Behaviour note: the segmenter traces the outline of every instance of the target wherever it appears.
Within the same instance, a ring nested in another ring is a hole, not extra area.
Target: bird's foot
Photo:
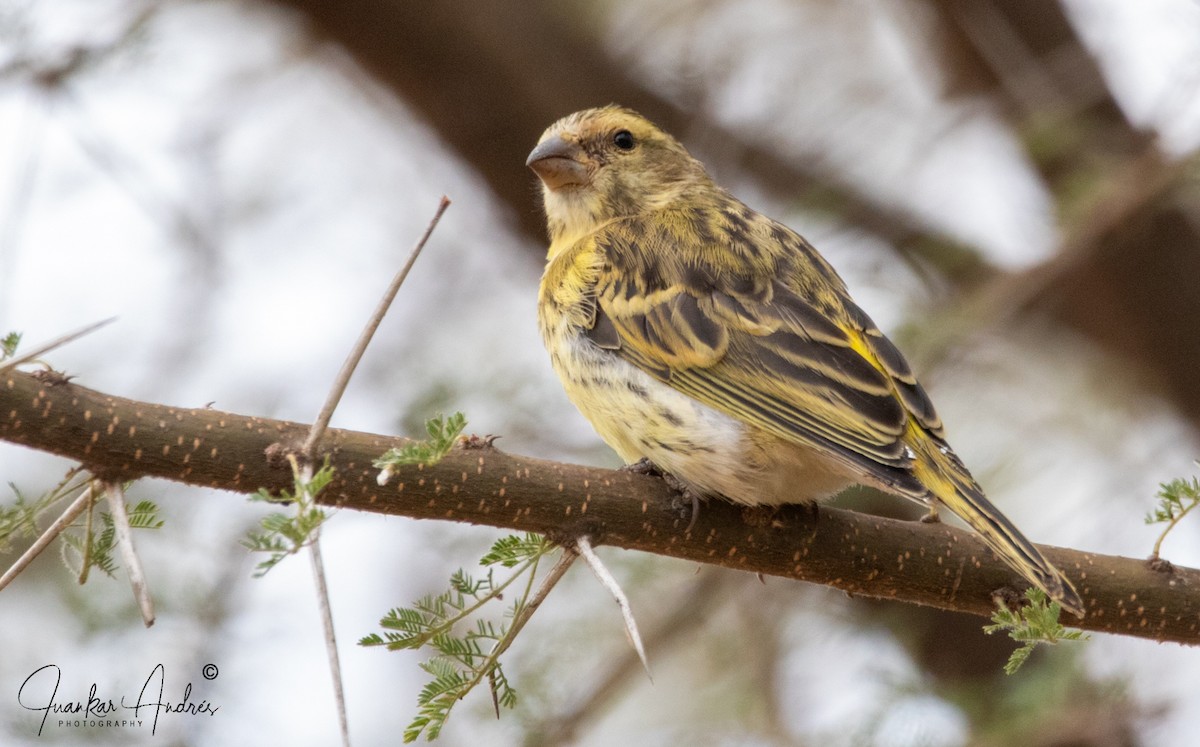
[[[690,532],[695,525],[698,515],[701,495],[682,480],[667,472],[644,456],[636,462],[622,466],[619,471],[661,478],[675,494],[672,500],[672,508],[677,509],[682,517],[685,506],[690,506],[690,520],[684,532]]]
[[[781,509],[781,505],[767,504],[741,505],[741,514],[743,522],[749,526],[756,527],[767,527],[780,528],[785,525],[777,518]]]
[[[636,462],[619,467],[620,471],[636,474],[660,477],[667,475],[662,469],[647,458],[643,457]]]
[[[920,522],[928,524],[942,523],[938,513],[937,504],[929,504],[927,513],[921,517]]]
[[[672,474],[663,472],[661,475],[664,481],[676,494],[672,502],[672,507],[678,510],[682,516],[685,506],[690,505],[690,517],[688,525],[684,529],[685,534],[693,529],[697,521],[700,505],[701,494]]]

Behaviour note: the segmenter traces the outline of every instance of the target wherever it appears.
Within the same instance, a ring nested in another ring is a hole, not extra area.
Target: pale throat
[[[551,242],[548,253],[548,258],[552,258],[564,249],[573,245],[580,239],[594,232],[609,221],[602,220],[597,213],[597,201],[589,199],[580,189],[566,189],[554,190],[544,189],[545,210],[548,218]]]

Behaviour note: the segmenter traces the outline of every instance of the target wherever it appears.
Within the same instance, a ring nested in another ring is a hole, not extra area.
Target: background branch
[[[468,439],[437,464],[398,469],[387,486],[377,485],[372,460],[405,439],[332,429],[323,445],[337,473],[319,501],[340,507],[416,518],[449,520],[545,534],[563,540],[587,534],[602,544],[833,586],[855,595],[902,601],[987,616],[994,610],[993,593],[1024,585],[969,532],[947,525],[900,521],[832,508],[811,511],[791,505],[776,512],[748,511],[721,501],[707,502],[689,533],[687,516],[672,507],[673,494],[661,480],[629,473],[546,461],[507,453]],[[286,460],[271,457],[302,442],[309,426],[206,409],[183,409],[113,397],[69,383],[44,383],[32,374],[8,372],[0,380],[0,439],[80,460],[99,477],[108,481],[153,477],[241,492],[290,487],[293,478]],[[1176,567],[1167,572],[1151,570],[1142,560],[1045,547],[1046,556],[1069,576],[1085,600],[1088,616],[1074,625],[1086,629],[1182,643],[1200,643],[1200,571]]]

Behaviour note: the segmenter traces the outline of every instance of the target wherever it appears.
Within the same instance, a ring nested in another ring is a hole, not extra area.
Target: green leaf
[[[134,529],[157,529],[163,526],[164,522],[158,518],[158,508],[156,504],[148,500],[143,500],[131,509],[127,509],[130,527]]]
[[[54,495],[48,494],[32,501],[28,500],[11,481],[9,485],[15,497],[13,505],[0,507],[0,553],[6,553],[11,551],[10,541],[14,539],[33,538],[40,534],[37,518],[38,514],[48,506]]]
[[[14,357],[22,336],[19,332],[10,332],[0,340],[0,360],[3,360]]]
[[[480,559],[480,564],[486,566],[498,564],[510,568],[543,554],[554,545],[540,535],[532,533],[527,533],[521,537],[511,535],[500,539],[495,542],[489,552]]]
[[[1015,674],[1028,658],[1035,648],[1036,644],[1033,642],[1027,642],[1026,644],[1013,651],[1004,667],[1004,671],[1007,675],[1011,675]]]
[[[490,572],[484,579],[476,580],[462,569],[459,569],[451,575],[450,581],[450,585],[452,589],[461,594],[466,595],[477,596],[481,593],[491,588],[492,582],[492,576]]]
[[[514,611],[523,609],[530,594],[539,559],[557,547],[535,533],[498,539],[479,562],[489,568],[485,576],[477,578],[460,568],[451,574],[448,589],[438,594],[424,595],[410,606],[391,609],[379,622],[384,631],[363,636],[358,644],[368,647],[385,646],[388,650],[430,648],[435,652],[421,667],[433,677],[418,697],[418,713],[404,730],[404,741],[410,742],[422,737],[432,741],[439,734],[454,706],[482,681],[486,680],[494,703],[499,707],[513,708],[518,696],[503,673],[499,656],[511,643]],[[484,617],[481,612],[485,606],[502,600],[507,589],[524,576],[526,580],[510,605],[501,606],[501,622]],[[512,569],[507,578],[498,582],[494,574],[496,565]]]
[[[259,523],[260,531],[249,531],[241,544],[253,552],[265,553],[269,556],[256,566],[254,577],[262,577],[288,556],[296,554],[312,543],[322,525],[329,517],[328,512],[316,504],[316,498],[333,478],[334,470],[327,457],[323,466],[306,481],[294,464],[293,491],[281,491],[277,496],[261,488],[248,499],[253,502],[282,503],[291,504],[293,513],[272,512],[263,517]]]
[[[1164,523],[1167,525],[1155,542],[1151,554],[1151,558],[1158,558],[1165,538],[1183,518],[1200,504],[1200,479],[1194,477],[1189,480],[1180,478],[1161,484],[1157,494],[1158,504],[1145,517],[1146,524]]]
[[[1028,603],[1014,611],[1000,603],[992,618],[994,624],[983,627],[985,633],[1007,632],[1010,637],[1023,645],[1014,651],[1004,668],[1006,674],[1012,675],[1020,669],[1038,644],[1054,644],[1066,640],[1086,640],[1090,638],[1080,630],[1066,628],[1057,621],[1062,611],[1060,604],[1048,598],[1044,591],[1031,587],[1025,594]]]
[[[466,418],[460,411],[448,417],[436,416],[425,422],[428,440],[411,442],[398,449],[391,449],[372,463],[376,468],[388,470],[401,466],[422,464],[433,465],[442,459],[453,447],[466,425]]]

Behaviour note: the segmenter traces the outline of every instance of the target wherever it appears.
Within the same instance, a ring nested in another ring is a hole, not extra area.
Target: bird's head
[[[541,180],[551,239],[555,244],[587,234],[609,220],[637,215],[666,207],[678,200],[690,189],[710,183],[702,165],[690,155],[678,141],[635,112],[616,105],[576,112],[551,125],[544,133],[526,162]]]

